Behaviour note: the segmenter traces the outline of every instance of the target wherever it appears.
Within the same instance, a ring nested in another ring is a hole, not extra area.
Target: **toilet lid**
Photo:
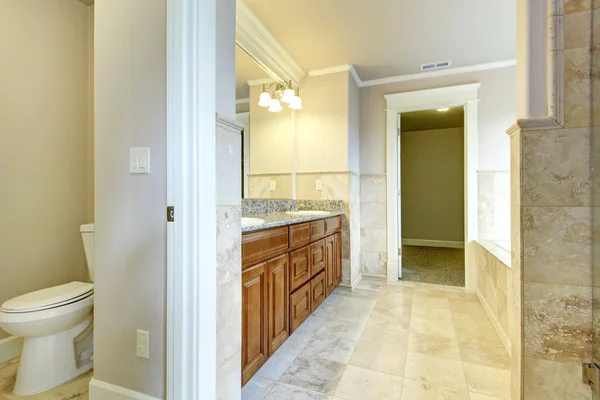
[[[0,308],[1,311],[11,313],[17,313],[37,311],[60,306],[87,297],[93,293],[94,286],[92,283],[74,282],[69,283],[40,290],[16,297],[5,302]]]

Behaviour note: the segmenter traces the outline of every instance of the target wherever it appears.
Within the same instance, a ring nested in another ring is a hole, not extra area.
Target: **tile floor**
[[[242,390],[242,399],[312,399],[381,400],[388,399],[411,400],[491,400],[510,399],[510,359],[476,296],[458,288],[405,282],[394,284],[364,280],[354,292],[337,289],[284,344]]]
[[[30,396],[18,397],[13,395],[12,392],[14,385],[19,359],[17,358],[0,364],[0,400],[86,400],[89,398],[88,391],[89,382],[92,378],[93,372],[91,371],[59,387],[46,392]]]

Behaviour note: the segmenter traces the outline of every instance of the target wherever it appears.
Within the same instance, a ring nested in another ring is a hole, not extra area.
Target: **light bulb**
[[[294,100],[295,94],[295,93],[293,89],[289,88],[285,90],[281,99],[281,102],[288,103],[289,103]]]
[[[278,112],[282,111],[282,107],[279,100],[277,99],[272,99],[268,110],[270,112]]]
[[[439,112],[445,112],[449,110],[449,108],[440,108],[436,110]]]
[[[258,105],[262,107],[269,107],[271,103],[271,97],[269,93],[265,91],[263,92],[262,92],[260,96]]]
[[[303,109],[302,103],[302,99],[298,96],[294,96],[294,99],[290,102],[289,107],[290,108],[295,110],[299,110]]]

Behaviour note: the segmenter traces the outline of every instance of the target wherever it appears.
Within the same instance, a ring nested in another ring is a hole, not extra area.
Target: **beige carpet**
[[[442,248],[434,247],[412,246],[402,246],[402,280],[416,282],[465,287],[464,259],[464,249]]]

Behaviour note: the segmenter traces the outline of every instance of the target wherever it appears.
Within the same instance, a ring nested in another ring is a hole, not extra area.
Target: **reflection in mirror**
[[[244,198],[268,198],[289,199],[293,197],[292,182],[293,161],[292,110],[284,106],[281,112],[269,112],[268,108],[257,105],[263,89],[261,81],[268,82],[269,76],[239,45],[236,49],[236,119],[246,126],[242,139],[243,149],[241,170],[243,175],[241,192]]]

